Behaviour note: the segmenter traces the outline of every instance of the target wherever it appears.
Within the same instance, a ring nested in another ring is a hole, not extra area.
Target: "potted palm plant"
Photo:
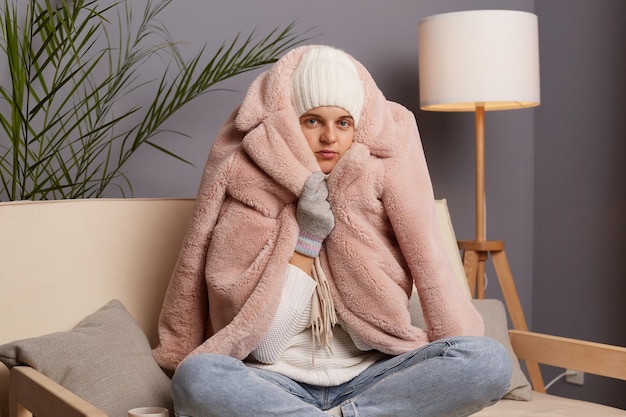
[[[184,162],[169,146],[159,145],[155,140],[167,119],[185,105],[226,79],[276,61],[286,50],[306,40],[303,34],[294,34],[294,24],[276,28],[268,34],[257,38],[253,32],[246,36],[238,36],[224,44],[210,57],[203,47],[190,59],[183,59],[176,42],[157,17],[170,5],[171,0],[146,0],[139,14],[130,0],[120,0],[113,3],[91,0],[30,0],[25,4],[17,0],[4,0],[1,19],[0,46],[6,60],[6,72],[0,74],[0,200],[87,198],[101,197],[114,186],[125,196],[132,194],[132,186],[124,174],[123,167],[140,147],[151,146]],[[151,81],[141,78],[141,68],[156,57],[166,64],[161,75]],[[143,101],[126,109],[123,104],[140,90]]]

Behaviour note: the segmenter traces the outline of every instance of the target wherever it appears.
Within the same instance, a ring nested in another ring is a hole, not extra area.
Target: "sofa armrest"
[[[518,358],[522,360],[528,360],[547,365],[576,370],[602,376],[626,380],[626,348],[624,347],[543,334],[519,330],[510,330],[509,333],[512,346]]]
[[[32,368],[23,366],[18,366],[11,369],[9,387],[9,417],[25,417],[34,415],[38,417],[108,417],[105,413],[91,404]]]

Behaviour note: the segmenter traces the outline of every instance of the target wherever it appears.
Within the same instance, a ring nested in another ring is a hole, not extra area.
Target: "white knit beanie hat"
[[[355,65],[345,52],[329,46],[315,46],[305,52],[292,77],[292,101],[297,113],[301,115],[314,108],[322,106],[334,106],[344,108],[352,117],[356,126],[359,120],[364,100],[364,93],[362,84]]]

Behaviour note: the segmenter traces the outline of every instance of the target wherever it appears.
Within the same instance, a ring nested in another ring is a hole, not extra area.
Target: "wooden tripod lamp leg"
[[[514,329],[519,330],[528,331],[528,327],[519,298],[507,258],[504,250],[492,252],[492,259],[496,273],[512,324]],[[546,393],[545,385],[538,363],[536,362],[525,360],[526,365],[533,389],[536,391]]]

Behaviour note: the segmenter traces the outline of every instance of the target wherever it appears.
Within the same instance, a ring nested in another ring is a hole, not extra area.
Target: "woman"
[[[153,352],[161,367],[175,372],[172,387],[177,416],[322,416],[328,413],[346,416],[466,416],[501,398],[510,379],[511,364],[503,347],[483,335],[483,321],[453,277],[435,222],[432,188],[413,114],[400,105],[387,101],[363,66],[344,52],[327,46],[306,46],[292,50],[253,82],[241,106],[227,119],[209,155],[197,199],[197,206],[167,293],[159,324],[160,345]],[[413,285],[417,288],[427,328],[412,327],[407,305]]]

